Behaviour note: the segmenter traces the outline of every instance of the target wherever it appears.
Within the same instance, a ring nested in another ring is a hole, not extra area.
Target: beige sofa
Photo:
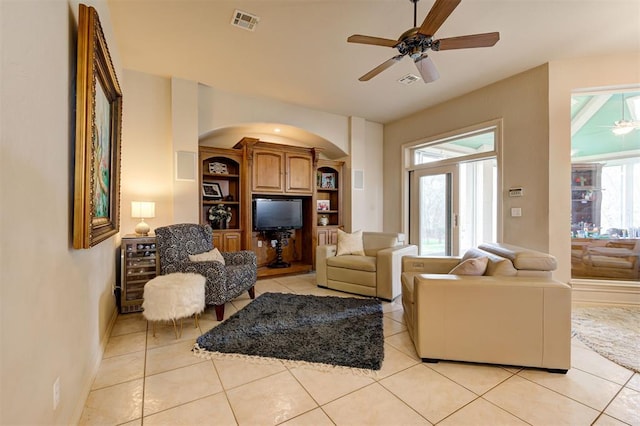
[[[545,368],[551,371],[565,373],[570,368],[571,354],[571,288],[567,285],[551,279],[551,272],[557,267],[555,258],[551,255],[506,244],[484,244],[467,252],[464,257],[426,257],[408,256],[403,259],[402,288],[402,300],[407,328],[419,356],[426,362],[449,360]],[[488,257],[487,270],[483,276],[449,275],[449,271],[465,259]]]
[[[401,260],[404,255],[417,255],[417,246],[405,244],[405,235],[401,233],[363,232],[364,256],[354,255],[346,255],[336,256],[337,245],[327,245],[316,247],[316,276],[318,286],[361,295],[376,297],[387,300],[392,300],[401,294],[401,285],[400,278],[402,265]]]

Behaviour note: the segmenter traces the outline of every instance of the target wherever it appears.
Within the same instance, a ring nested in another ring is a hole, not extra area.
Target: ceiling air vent
[[[254,31],[260,19],[259,17],[239,10],[235,10],[231,24],[234,26],[250,31]]]
[[[408,74],[397,80],[397,81],[402,84],[407,85],[411,84],[421,79],[417,76],[413,74]]]

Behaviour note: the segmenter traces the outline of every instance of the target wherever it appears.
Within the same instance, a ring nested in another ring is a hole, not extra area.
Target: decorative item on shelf
[[[203,182],[202,187],[203,196],[209,198],[217,199],[221,199],[223,198],[222,191],[219,184],[217,183],[204,183]]]
[[[216,174],[228,174],[228,169],[226,164],[218,162],[213,162],[209,163],[209,173]]]
[[[317,200],[317,210],[320,211],[329,211],[330,209],[330,200]]]
[[[319,225],[323,226],[327,226],[329,222],[329,220],[328,216],[324,215],[320,216],[318,221]]]
[[[227,229],[231,220],[232,216],[231,207],[227,207],[223,204],[218,204],[218,205],[210,207],[208,211],[208,217],[211,223],[211,226],[216,229]]]
[[[321,186],[324,189],[335,189],[336,187],[335,177],[335,173],[322,173]]]
[[[149,219],[155,217],[155,202],[151,202],[131,201],[131,216],[134,218],[139,218],[140,222],[136,225],[135,229],[135,233],[140,236],[147,236],[150,230],[149,226],[144,220],[145,218]]]
[[[231,195],[227,195],[225,198],[226,201],[234,201],[234,199],[233,195],[229,194]]]

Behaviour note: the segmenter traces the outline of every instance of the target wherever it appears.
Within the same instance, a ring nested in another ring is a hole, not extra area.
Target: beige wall
[[[503,241],[546,251],[549,243],[547,230],[549,225],[548,210],[549,189],[547,65],[533,69],[389,124],[385,126],[384,165],[384,192],[385,196],[384,223],[385,230],[394,230],[400,228],[402,218],[397,212],[402,203],[401,197],[402,183],[402,145],[496,119],[502,119],[503,133],[501,178],[503,201],[501,217],[503,225]],[[525,197],[512,199],[504,196],[509,187],[523,187]],[[522,217],[512,218],[509,214],[511,207],[522,207]]]
[[[122,83],[124,110],[123,114],[121,196],[122,207],[121,220],[121,234],[132,234],[139,219],[131,217],[131,201],[154,201],[156,217],[152,219],[146,219],[152,230],[157,227],[173,223],[174,214],[172,169],[173,171],[171,121],[171,85],[169,79],[129,70],[124,70]]]
[[[78,420],[107,340],[106,332],[116,310],[112,289],[115,283],[117,238],[113,237],[88,250],[72,250],[74,103],[75,63],[78,1],[0,1],[0,36],[2,41],[1,100],[0,214],[1,358],[0,381],[1,391],[0,424],[73,424]],[[105,1],[82,1],[97,8],[118,76],[122,76],[117,48],[113,38],[108,8]],[[53,382],[60,377],[61,400],[57,410],[53,410]]]
[[[344,184],[346,207],[343,215],[345,230],[349,232],[357,230],[372,231],[382,231],[383,192],[382,191],[383,175],[381,171],[383,143],[383,125],[376,123],[368,122],[364,119],[356,117],[350,117],[350,142],[349,151],[351,155],[346,158],[344,174],[345,174]],[[362,171],[364,178],[364,189],[353,189],[353,173],[357,170]]]
[[[316,110],[305,108],[292,104],[264,98],[260,98],[230,93],[204,85],[200,85],[199,94],[199,135],[205,135],[213,130],[233,126],[240,126],[255,123],[278,123],[302,129],[319,138],[317,144],[329,143],[335,145],[343,153],[348,153],[349,139],[349,126],[348,117]],[[328,152],[333,150],[331,146],[326,146]]]
[[[172,153],[172,159],[178,151],[191,152],[195,154],[197,160],[198,148],[198,83],[182,79],[172,78],[171,83],[172,90],[171,95],[171,120],[173,148]],[[174,213],[173,223],[198,223],[200,219],[198,207],[200,192],[197,178],[193,181],[176,180],[175,160],[170,170],[173,170],[173,191]]]

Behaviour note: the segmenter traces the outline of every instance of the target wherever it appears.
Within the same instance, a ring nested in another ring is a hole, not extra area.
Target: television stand
[[[291,232],[288,230],[279,230],[277,231],[273,231],[273,235],[276,242],[275,250],[276,248],[276,260],[266,266],[270,268],[287,268],[291,266],[290,263],[284,261],[282,255],[282,246],[283,240],[287,239],[291,236]]]

